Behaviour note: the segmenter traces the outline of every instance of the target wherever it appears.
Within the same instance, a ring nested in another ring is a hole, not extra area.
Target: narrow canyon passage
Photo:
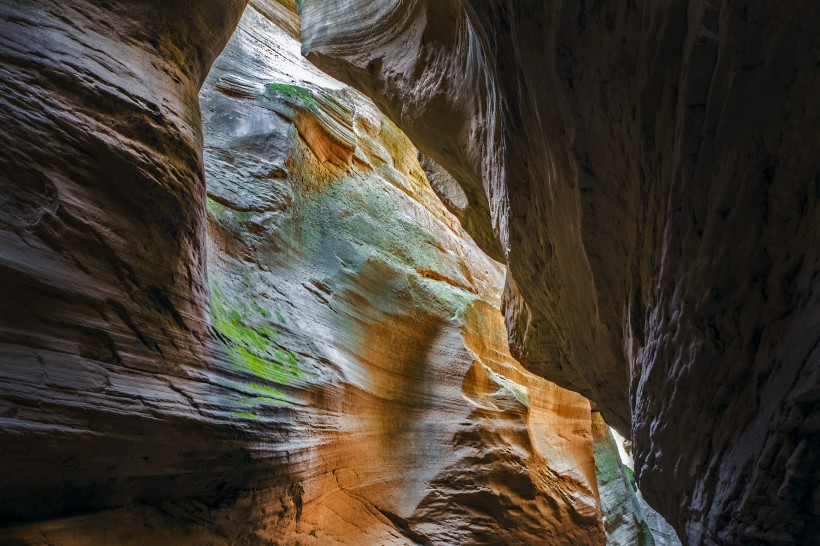
[[[296,6],[261,0],[251,3],[200,91],[204,147],[207,283],[202,307],[209,315],[197,320],[201,344],[175,374],[116,370],[130,358],[121,354],[121,341],[87,341],[92,351],[114,346],[109,363],[84,348],[90,362],[78,370],[43,359],[42,376],[26,379],[17,368],[5,368],[14,389],[56,389],[68,398],[55,404],[55,414],[66,413],[59,404],[103,394],[113,407],[104,411],[91,401],[75,426],[94,421],[150,441],[97,438],[109,435],[90,424],[79,447],[69,442],[57,450],[47,442],[25,472],[4,474],[4,480],[32,480],[4,499],[12,524],[0,536],[14,543],[161,543],[394,544],[675,543],[673,531],[659,524],[629,482],[605,423],[592,414],[588,401],[524,370],[510,355],[500,305],[505,268],[485,255],[434,193],[411,142],[361,94],[321,73],[301,57]],[[188,321],[157,293],[158,302],[171,311],[171,346]],[[131,400],[150,410],[152,424],[124,421]],[[42,477],[39,492],[31,475],[53,460],[60,450],[64,467]],[[33,423],[22,423],[20,446],[32,442]],[[59,488],[51,506],[37,506],[56,481]],[[97,375],[103,382],[86,394],[82,383]],[[45,522],[12,525],[30,515]],[[153,345],[135,328],[144,345]]]
[[[819,145],[818,113],[807,98],[818,89],[818,39],[795,17],[801,8],[773,8],[752,0],[730,8],[680,1],[613,6],[497,0],[179,0],[29,1],[0,4],[0,147],[0,330],[0,544],[21,545],[469,545],[814,544],[820,516],[818,436],[820,167],[809,153]],[[787,106],[741,123],[720,94],[740,100],[722,74],[736,66],[727,43],[740,52],[745,89],[758,87]],[[758,121],[778,128],[757,134]],[[811,145],[786,146],[801,135]]]
[[[229,350],[223,366],[252,374],[237,381],[234,415],[263,434],[272,421],[288,428],[288,441],[268,449],[288,451],[299,461],[282,470],[299,489],[299,516],[269,522],[268,536],[289,544],[473,544],[594,543],[656,544],[675,533],[665,526],[651,531],[645,514],[654,514],[631,490],[605,425],[593,435],[589,402],[524,370],[508,353],[506,331],[499,308],[504,270],[477,247],[431,190],[412,143],[362,95],[319,72],[302,58],[296,32],[286,33],[291,13],[273,11],[270,4],[251,2],[233,37],[215,63],[201,93],[209,219],[209,279],[215,327]],[[611,514],[601,512],[595,466],[607,481],[601,483]],[[593,441],[600,455],[593,461]]]

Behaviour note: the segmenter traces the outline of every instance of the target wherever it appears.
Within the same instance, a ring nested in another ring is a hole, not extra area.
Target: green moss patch
[[[220,338],[225,344],[232,368],[251,373],[262,381],[250,382],[238,386],[250,394],[238,401],[244,405],[255,407],[267,405],[279,406],[289,403],[288,396],[270,384],[287,385],[307,377],[299,367],[299,362],[295,354],[277,344],[279,335],[270,323],[271,313],[255,303],[248,305],[226,296],[219,290],[211,288],[213,324]],[[238,415],[250,412],[237,412],[236,416],[249,418],[248,415]]]
[[[286,100],[304,108],[318,107],[318,103],[309,89],[300,86],[287,84],[275,83],[277,84],[269,84],[265,86],[265,96],[271,99],[283,98]]]
[[[251,222],[257,217],[256,213],[250,212],[245,212],[237,211],[218,202],[209,196],[206,201],[206,205],[209,212],[219,221],[225,224],[232,225]]]
[[[238,411],[236,412],[232,412],[232,416],[244,419],[256,419],[257,415],[250,412]]]

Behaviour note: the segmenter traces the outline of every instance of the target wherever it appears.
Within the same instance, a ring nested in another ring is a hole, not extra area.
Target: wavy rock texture
[[[773,3],[762,0],[599,3],[461,0],[305,0],[302,9],[303,52],[318,66],[363,91],[460,185],[466,204],[458,215],[484,249],[508,264],[504,306],[513,352],[528,369],[589,397],[611,423],[632,435],[639,484],[651,502],[691,544],[807,544],[820,535],[820,408],[820,205],[817,98],[820,13],[807,1]]]
[[[209,268],[216,330],[228,346],[225,373],[235,373],[236,398],[229,402],[239,426],[265,431],[282,426],[285,441],[265,445],[266,456],[288,460],[285,471],[299,492],[296,516],[272,523],[260,535],[283,544],[457,544],[604,543],[598,510],[588,401],[528,373],[509,354],[499,303],[503,271],[478,249],[430,190],[412,144],[362,96],[323,75],[300,58],[299,47],[253,6],[209,76],[202,93],[211,241]]]
[[[203,86],[204,162],[197,91],[208,67],[239,17],[242,2],[17,3],[0,6],[3,65],[2,281],[13,290],[1,302],[0,542],[18,544],[604,544],[605,536],[598,504],[589,401],[525,371],[510,355],[499,305],[503,269],[484,255],[432,193],[411,142],[364,97],[319,73],[299,57],[298,29],[286,3],[254,2]]]

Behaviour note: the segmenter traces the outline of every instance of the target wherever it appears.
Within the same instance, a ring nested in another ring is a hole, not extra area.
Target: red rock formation
[[[648,498],[692,544],[743,543],[807,544],[818,536],[818,410],[820,306],[820,194],[816,144],[818,140],[818,12],[807,2],[630,2],[614,4],[568,2],[397,0],[375,4],[358,0],[305,1],[302,10],[303,52],[320,67],[365,92],[434,160],[457,180],[469,205],[458,214],[483,248],[505,258],[509,273],[504,306],[514,354],[532,371],[588,396],[620,430],[632,432],[638,479]]]

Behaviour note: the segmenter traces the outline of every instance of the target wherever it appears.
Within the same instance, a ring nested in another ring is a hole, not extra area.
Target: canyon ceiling
[[[511,0],[251,0],[73,0],[25,0],[0,3],[0,284],[0,544],[679,544],[759,544],[806,545],[820,535],[820,12],[807,1],[542,2]],[[631,439],[634,473],[621,462],[608,423]]]

